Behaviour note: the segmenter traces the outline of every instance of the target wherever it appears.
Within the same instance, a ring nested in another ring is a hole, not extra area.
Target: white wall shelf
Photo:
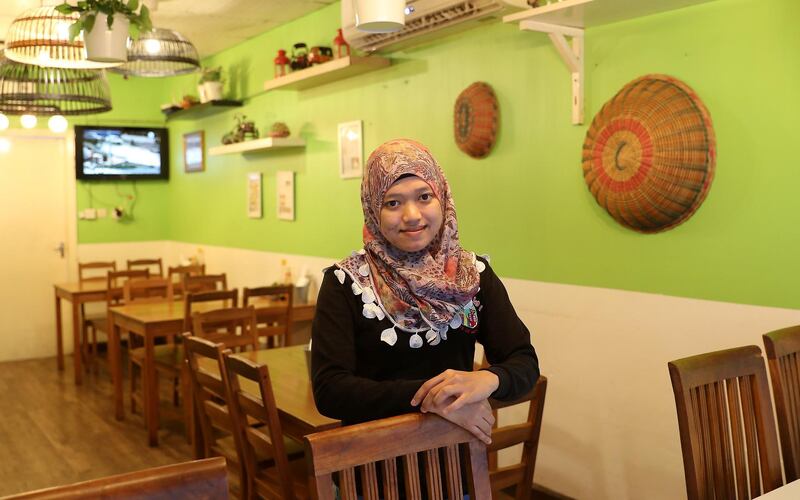
[[[390,59],[377,56],[349,56],[336,59],[301,70],[295,71],[281,77],[266,81],[264,85],[264,91],[280,89],[293,90],[303,90],[364,73],[389,66],[391,63]]]
[[[231,154],[254,152],[279,149],[305,147],[305,140],[298,138],[269,138],[249,140],[237,143],[209,148],[208,153],[209,156],[215,156]]]
[[[520,30],[542,32],[548,35],[571,74],[572,86],[572,124],[582,124],[584,120],[584,29],[705,3],[713,0],[560,0],[560,1],[514,13],[503,17],[504,23],[519,23]]]

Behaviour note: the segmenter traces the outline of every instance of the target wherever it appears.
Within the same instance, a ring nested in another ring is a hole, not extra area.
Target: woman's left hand
[[[473,403],[487,399],[498,388],[499,382],[498,376],[489,371],[483,370],[469,372],[449,369],[425,382],[418,390],[410,402],[414,406],[421,403],[420,411],[425,412],[434,411],[445,414],[456,410],[469,403]]]

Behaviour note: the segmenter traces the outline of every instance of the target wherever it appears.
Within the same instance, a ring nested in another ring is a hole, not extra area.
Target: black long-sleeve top
[[[425,381],[448,369],[472,371],[476,340],[482,344],[490,365],[489,370],[499,377],[499,387],[490,397],[500,400],[511,400],[521,397],[532,388],[539,375],[538,360],[530,341],[530,333],[515,312],[502,283],[485,260],[479,258],[486,266],[480,277],[480,289],[473,301],[477,310],[477,325],[472,328],[468,324],[447,332],[447,338],[434,346],[424,341],[420,348],[411,348],[408,341],[412,334],[396,328],[397,340],[393,346],[381,340],[381,332],[393,326],[389,319],[366,318],[362,313],[363,301],[351,291],[352,279],[347,275],[342,285],[334,274],[335,267],[327,269],[319,293],[312,328],[312,364],[314,396],[318,410],[324,415],[350,424],[418,411],[409,401]]]

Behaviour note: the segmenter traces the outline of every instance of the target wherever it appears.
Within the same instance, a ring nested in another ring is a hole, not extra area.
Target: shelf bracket
[[[546,33],[564,62],[571,74],[572,88],[572,123],[576,125],[582,124],[584,120],[584,29],[576,28],[528,20],[523,20],[519,24],[521,30]],[[571,43],[566,38],[571,37]]]

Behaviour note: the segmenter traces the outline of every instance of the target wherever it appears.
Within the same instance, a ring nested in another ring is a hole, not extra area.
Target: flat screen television
[[[169,179],[169,152],[168,129],[162,128],[96,126],[75,126],[76,178],[84,180],[134,179]]]

